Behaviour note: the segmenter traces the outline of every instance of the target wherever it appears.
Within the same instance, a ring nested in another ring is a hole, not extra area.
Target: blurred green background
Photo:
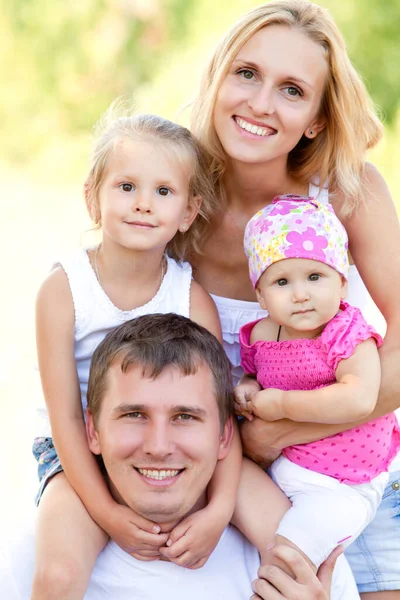
[[[32,411],[36,392],[32,366],[34,362],[34,299],[37,288],[53,260],[63,252],[79,243],[89,225],[83,205],[81,190],[85,175],[93,125],[114,98],[122,94],[131,94],[138,110],[157,113],[176,120],[180,108],[191,99],[197,89],[203,66],[220,36],[244,12],[260,3],[249,0],[44,0],[3,0],[0,12],[0,120],[2,128],[0,159],[2,232],[0,250],[2,258],[2,356],[0,362],[0,390],[5,418],[0,421],[0,442],[3,482],[11,490],[5,501],[12,510],[20,500],[30,501],[35,478],[33,462],[30,457]],[[400,208],[400,101],[400,0],[321,0],[320,4],[330,9],[345,36],[351,57],[366,82],[385,123],[385,138],[369,158],[383,171],[396,203]],[[178,120],[187,123],[185,112]]]

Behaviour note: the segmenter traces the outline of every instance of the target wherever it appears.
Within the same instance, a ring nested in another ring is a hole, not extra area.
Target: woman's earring
[[[182,224],[179,229],[180,232],[182,233],[186,232],[187,228],[187,225],[186,224]]]
[[[309,133],[310,136],[313,136],[313,130],[310,129],[308,133]]]

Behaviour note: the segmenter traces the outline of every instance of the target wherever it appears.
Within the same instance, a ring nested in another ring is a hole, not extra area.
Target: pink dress
[[[263,388],[276,388],[286,390],[312,390],[336,383],[335,371],[340,361],[351,356],[358,344],[371,337],[375,339],[379,347],[383,339],[366,322],[358,308],[353,307],[344,302],[340,305],[341,311],[329,322],[320,336],[315,339],[303,339],[278,341],[260,341],[250,344],[250,334],[257,321],[249,323],[240,329],[241,360],[245,373],[257,376],[257,380]],[[348,484],[358,484],[370,481],[382,472],[387,471],[400,446],[400,428],[393,412],[358,427],[315,442],[284,448],[283,453],[290,461],[310,470],[328,475]]]

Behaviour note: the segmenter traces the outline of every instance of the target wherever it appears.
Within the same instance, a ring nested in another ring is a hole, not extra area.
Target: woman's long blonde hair
[[[364,167],[366,150],[373,147],[382,137],[382,127],[368,93],[359,75],[350,61],[344,40],[338,28],[327,10],[306,0],[276,0],[259,6],[250,11],[234,24],[219,44],[203,76],[199,94],[192,106],[192,130],[211,156],[211,171],[217,193],[222,201],[226,200],[223,181],[227,160],[227,156],[217,136],[213,122],[213,113],[219,89],[239,51],[256,32],[269,25],[284,25],[301,31],[325,49],[328,73],[320,109],[326,121],[326,128],[311,140],[304,136],[289,154],[288,166],[291,175],[306,184],[318,181],[327,183],[331,194],[341,193],[344,199],[342,214],[350,214],[362,199],[362,175]]]

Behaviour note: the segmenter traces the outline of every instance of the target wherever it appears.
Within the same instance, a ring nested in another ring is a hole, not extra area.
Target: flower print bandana
[[[244,237],[244,249],[248,258],[250,277],[252,283],[255,288],[260,277],[271,264],[287,258],[302,258],[315,260],[326,264],[334,269],[347,279],[349,267],[348,256],[348,240],[346,230],[337,218],[331,205],[316,201],[311,197],[305,197],[294,195],[282,195],[274,198],[271,204],[259,211],[251,218],[246,227]]]

